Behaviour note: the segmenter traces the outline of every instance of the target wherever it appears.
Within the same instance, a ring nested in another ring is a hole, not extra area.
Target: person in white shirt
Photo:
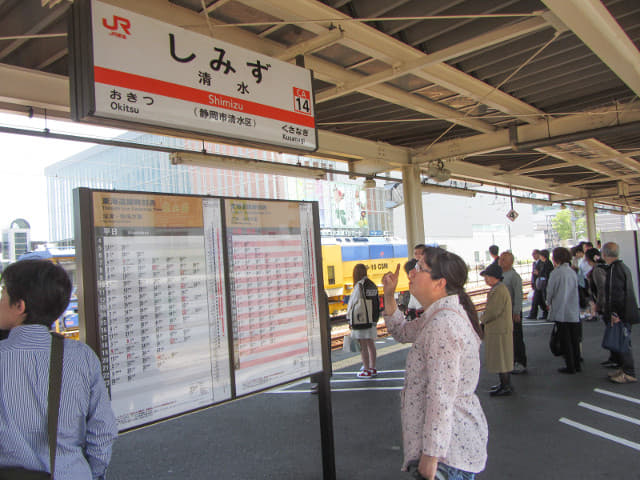
[[[412,342],[413,346],[408,352],[401,409],[404,453],[403,471],[414,470],[414,477],[432,480],[437,477],[474,479],[475,474],[483,470],[486,464],[488,429],[486,420],[476,392],[480,368],[479,352],[482,333],[474,306],[464,289],[468,273],[466,264],[459,256],[439,248],[430,247],[425,253],[409,276],[411,292],[425,309],[424,313],[415,321],[407,321],[397,307],[393,296],[398,283],[399,265],[394,273],[388,272],[382,278],[385,302],[384,320],[389,331],[399,342]]]

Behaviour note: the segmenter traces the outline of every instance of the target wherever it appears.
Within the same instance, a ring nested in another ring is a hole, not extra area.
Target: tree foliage
[[[586,220],[583,212],[578,212],[567,209],[563,210],[560,210],[552,220],[552,225],[560,240],[565,240],[583,238],[586,234]]]

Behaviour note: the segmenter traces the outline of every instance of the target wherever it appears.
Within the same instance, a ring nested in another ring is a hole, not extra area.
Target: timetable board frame
[[[99,354],[105,380],[121,432],[225,402],[323,372],[329,363],[326,347],[329,337],[325,302],[320,301],[322,277],[318,206],[316,202],[248,199],[75,188],[74,203],[81,338]]]

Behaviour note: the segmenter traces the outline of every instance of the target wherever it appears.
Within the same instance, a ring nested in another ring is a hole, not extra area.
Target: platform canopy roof
[[[634,0],[345,0],[107,0],[124,8],[291,62],[303,55],[306,68],[313,69],[320,148],[316,155],[347,161],[354,174],[380,175],[415,163],[425,179],[442,165],[456,180],[517,188],[548,195],[549,199],[567,201],[590,198],[601,204],[617,206],[627,211],[640,211],[640,2]],[[69,118],[67,23],[71,0],[0,0],[0,109],[26,112],[30,107],[39,115],[45,107],[49,115]]]

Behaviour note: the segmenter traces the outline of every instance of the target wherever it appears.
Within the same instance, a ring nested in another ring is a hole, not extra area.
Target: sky
[[[48,213],[46,180],[44,174],[45,167],[92,147],[95,144],[48,139],[29,136],[0,133],[0,230],[7,228],[14,219],[23,218],[31,225],[31,241],[42,241],[49,240],[48,231]],[[51,132],[81,135],[105,138],[112,138],[125,132],[124,131],[76,123],[47,120],[46,124],[44,119],[0,113],[0,126],[42,131],[46,126]]]

